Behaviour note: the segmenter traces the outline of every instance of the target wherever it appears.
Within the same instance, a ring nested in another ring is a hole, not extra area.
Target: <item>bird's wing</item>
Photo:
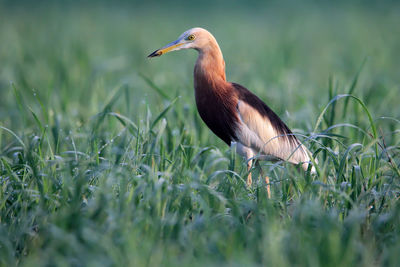
[[[240,85],[233,84],[239,93],[239,97],[237,106],[237,110],[239,122],[239,126],[236,133],[239,142],[246,146],[250,147],[256,151],[266,155],[275,157],[296,164],[310,161],[307,148],[304,147],[285,124],[281,120],[266,104],[248,90]],[[302,166],[305,168],[309,167],[308,166]]]

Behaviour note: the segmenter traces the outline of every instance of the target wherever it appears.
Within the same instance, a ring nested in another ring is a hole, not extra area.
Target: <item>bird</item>
[[[198,112],[201,118],[214,134],[224,141],[228,146],[236,146],[236,152],[246,159],[248,173],[246,182],[248,187],[252,185],[251,169],[254,161],[260,169],[262,175],[262,169],[257,160],[282,160],[301,166],[306,172],[311,166],[311,173],[316,171],[312,164],[310,151],[303,145],[282,120],[257,96],[243,86],[226,80],[225,63],[222,52],[215,37],[205,29],[198,27],[188,30],[183,33],[174,41],[148,55],[148,58],[158,57],[172,51],[187,49],[194,49],[198,51],[198,56],[194,68],[194,85],[195,99]],[[271,197],[269,176],[265,176],[268,198]]]

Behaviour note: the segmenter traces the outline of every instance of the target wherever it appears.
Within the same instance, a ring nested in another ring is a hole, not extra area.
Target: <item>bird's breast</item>
[[[233,94],[229,94],[221,84],[220,87],[216,87],[209,84],[197,83],[195,86],[195,95],[196,103],[199,114],[202,119],[211,130],[228,145],[236,139],[235,132],[238,120],[236,110],[237,101]]]

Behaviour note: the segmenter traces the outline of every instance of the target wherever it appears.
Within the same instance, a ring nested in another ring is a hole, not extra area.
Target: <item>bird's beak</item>
[[[181,40],[177,40],[155,51],[149,55],[148,56],[149,58],[153,57],[157,57],[167,53],[171,51],[175,50],[180,46],[184,44]]]

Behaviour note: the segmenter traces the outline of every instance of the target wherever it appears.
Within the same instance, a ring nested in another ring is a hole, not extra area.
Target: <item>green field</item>
[[[84,5],[39,1],[37,6],[0,1],[0,266],[364,266],[399,266],[400,257],[400,6],[394,2],[359,1],[353,4],[320,2],[272,1],[267,4],[227,2],[197,4],[196,8],[181,3],[167,4],[155,2],[145,5],[88,1]],[[246,187],[246,162],[210,132],[197,114],[193,91],[193,68],[197,53],[193,51],[179,51],[154,59],[146,59],[147,54],[176,39],[183,31],[196,26],[208,29],[218,40],[226,61],[227,79],[244,85],[263,99],[288,125],[310,149],[319,162],[317,175],[312,176],[285,162],[262,162],[263,169],[271,178],[272,199],[267,199],[264,179],[258,179],[250,189]]]

